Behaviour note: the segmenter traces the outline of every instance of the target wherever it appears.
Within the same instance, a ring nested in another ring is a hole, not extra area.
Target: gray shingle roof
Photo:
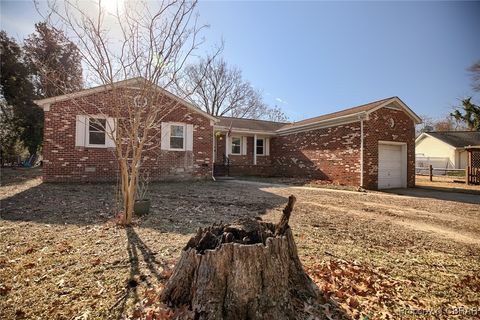
[[[447,131],[445,132],[426,132],[427,134],[440,140],[454,147],[460,148],[471,145],[472,146],[476,146],[480,145],[480,131]]]
[[[394,99],[395,97],[388,98],[372,102],[358,106],[323,115],[299,121],[285,126],[285,128],[295,127],[301,125],[305,125],[325,120],[333,119],[339,117],[371,110],[390,100]]]
[[[229,128],[231,126],[232,128],[256,131],[270,131],[272,132],[280,129],[284,130],[293,129],[297,127],[314,124],[322,121],[335,119],[341,117],[353,115],[372,110],[390,101],[396,101],[399,97],[392,97],[376,101],[324,115],[295,122],[285,123],[276,122],[261,120],[244,119],[229,117],[217,117],[220,121],[215,125]],[[418,117],[411,110],[407,108],[417,119]]]
[[[270,121],[260,120],[248,119],[229,117],[217,117],[220,121],[215,125],[224,127],[231,128],[230,127],[238,129],[242,129],[258,131],[274,131],[286,125],[287,123],[276,122]]]

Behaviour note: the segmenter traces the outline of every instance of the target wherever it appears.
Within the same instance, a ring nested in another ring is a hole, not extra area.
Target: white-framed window
[[[101,148],[115,148],[116,126],[116,119],[111,117],[100,116],[76,115],[75,132],[75,146],[78,147]]]
[[[241,153],[241,141],[242,141],[241,137],[232,137],[231,140],[231,154],[236,155],[240,155]]]
[[[184,150],[185,148],[185,132],[186,132],[184,124],[171,124],[170,127],[170,147],[168,147],[172,150]]]
[[[161,122],[161,150],[170,151],[193,151],[193,138],[194,126],[190,124],[178,122]]]
[[[256,154],[259,155],[265,155],[265,139],[261,138],[257,138],[256,143]]]
[[[88,120],[88,129],[87,140],[88,138],[87,145],[90,146],[97,146],[99,147],[106,146],[106,133],[105,129],[107,125],[105,118],[94,118],[90,117]]]

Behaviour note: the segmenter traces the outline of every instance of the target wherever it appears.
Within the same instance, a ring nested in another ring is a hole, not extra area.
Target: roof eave
[[[278,133],[288,133],[302,131],[306,131],[314,129],[318,127],[328,127],[338,125],[343,123],[347,123],[359,121],[362,117],[367,116],[367,112],[363,111],[343,116],[322,120],[307,124],[301,125],[294,125],[290,127],[286,128],[281,128],[275,131]]]
[[[239,128],[233,127],[232,128],[224,126],[214,125],[214,130],[227,132],[230,131],[233,133],[255,134],[264,135],[275,136],[276,132],[275,131],[263,130],[255,130],[243,128]]]
[[[438,138],[427,133],[428,132],[423,132],[420,136],[416,138],[415,143],[416,144],[422,140],[426,137],[430,137],[443,143],[450,147],[450,148],[455,149],[461,149],[461,148],[454,146],[449,143]]]
[[[393,97],[378,106],[367,111],[368,115],[384,107],[385,107],[393,102],[397,102],[412,119],[413,119],[415,124],[421,124],[422,122],[421,118],[406,105],[401,99],[397,97]]]
[[[79,91],[42,99],[34,100],[34,104],[35,103],[40,106],[68,100],[85,96],[96,93],[101,92],[112,89],[116,87],[123,87],[135,85],[139,82],[140,78],[133,78],[130,79],[119,81],[112,84],[107,84],[85,89]]]
[[[469,150],[480,150],[480,145],[469,145],[467,146],[466,146],[460,149]]]
[[[423,132],[415,139],[415,144],[416,144],[422,140],[425,139],[426,135],[426,134],[427,133]]]
[[[127,87],[132,86],[132,88],[138,88],[134,86],[139,84],[142,81],[148,81],[140,76],[135,78],[129,79],[116,82],[112,84],[103,85],[91,88],[86,89],[76,92],[53,97],[38,100],[34,100],[35,105],[36,104],[44,110],[48,109],[51,104],[59,102],[73,99],[112,89],[116,87]],[[165,89],[155,84],[156,89],[160,91],[169,97],[183,104],[193,111],[199,113],[216,123],[220,120],[219,119],[202,110],[184,99],[179,97]]]
[[[185,105],[194,111],[203,115],[216,123],[220,121],[218,118],[202,110],[198,107],[189,102],[182,98],[181,98],[165,89],[157,85],[156,84],[157,89],[171,98],[176,100]]]

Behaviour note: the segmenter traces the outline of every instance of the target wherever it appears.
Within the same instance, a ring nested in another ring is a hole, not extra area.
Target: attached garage
[[[415,187],[415,125],[422,121],[399,97],[391,97],[355,107],[342,110],[337,112],[284,125],[272,132],[270,140],[270,155],[271,171],[276,176],[298,177],[309,179],[327,180],[337,184],[362,186],[367,189],[381,189]],[[226,122],[223,130],[228,131],[230,127]]]
[[[380,141],[378,147],[378,189],[402,188],[407,187],[407,147],[406,143],[384,142]]]

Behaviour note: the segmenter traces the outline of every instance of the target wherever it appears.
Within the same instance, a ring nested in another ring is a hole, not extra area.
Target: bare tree
[[[285,122],[289,121],[287,116],[282,110],[279,106],[275,105],[274,107],[269,107],[264,111],[264,115],[261,118],[272,121],[281,122]]]
[[[157,148],[161,129],[161,120],[183,103],[162,89],[167,89],[174,83],[189,58],[204,40],[198,36],[206,26],[198,24],[198,16],[196,10],[197,1],[167,0],[158,2],[136,1],[126,1],[124,10],[119,8],[114,12],[106,12],[101,0],[97,2],[96,10],[84,2],[71,0],[58,1],[48,0],[47,12],[42,12],[41,5],[37,3],[37,8],[45,17],[48,24],[64,31],[77,45],[87,73],[87,81],[103,86],[108,90],[109,97],[108,104],[71,94],[71,99],[82,113],[99,120],[89,124],[104,132],[113,143],[115,155],[118,163],[123,204],[123,223],[130,224],[132,220],[136,189],[144,153]],[[106,122],[101,118],[114,119]]]
[[[470,71],[472,78],[472,86],[475,91],[480,91],[480,60],[478,61],[468,68],[468,71]]]
[[[198,106],[208,113],[214,116],[227,116],[243,118],[262,119],[277,121],[286,121],[287,117],[278,107],[270,108],[264,103],[261,92],[253,87],[248,81],[244,80],[240,69],[228,66],[225,60],[221,58],[215,58],[211,56],[201,60],[197,63],[188,65],[182,77],[178,87],[180,91],[185,90],[190,93],[187,98],[194,104]]]
[[[421,120],[422,120],[420,124],[416,126],[416,136],[417,136],[424,132],[433,131],[434,129],[434,122],[432,118],[426,115],[420,115]]]
[[[434,131],[440,131],[438,132],[445,131],[454,131],[458,130],[458,127],[459,123],[453,117],[449,116],[448,116],[443,119],[436,121],[433,125]]]

